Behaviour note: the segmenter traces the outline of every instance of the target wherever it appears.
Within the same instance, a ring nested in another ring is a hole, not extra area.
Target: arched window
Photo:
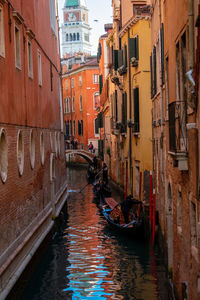
[[[81,34],[77,33],[77,40],[80,40],[80,35]]]
[[[95,92],[94,97],[93,95],[94,103],[94,109],[96,109],[100,107],[100,97],[99,92]]]
[[[76,41],[76,34],[74,32],[73,36],[73,40]]]
[[[66,35],[66,40],[67,42],[69,37],[67,33]]]
[[[72,34],[70,32],[70,41],[72,41]]]
[[[82,106],[82,95],[80,95],[80,110],[81,112],[83,107]]]

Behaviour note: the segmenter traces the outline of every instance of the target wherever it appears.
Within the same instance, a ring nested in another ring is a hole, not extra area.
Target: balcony
[[[177,162],[178,169],[181,171],[187,171],[188,169],[188,162],[187,141],[187,132],[186,128],[187,118],[187,106],[185,101],[177,101],[169,104],[169,150],[170,148],[169,154],[171,154],[176,162]]]

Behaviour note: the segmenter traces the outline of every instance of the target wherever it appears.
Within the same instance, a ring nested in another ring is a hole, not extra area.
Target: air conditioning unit
[[[131,58],[131,63],[133,67],[137,67],[138,65],[138,60],[134,57]]]

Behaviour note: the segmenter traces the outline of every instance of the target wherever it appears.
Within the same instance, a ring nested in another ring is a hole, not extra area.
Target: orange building
[[[49,232],[54,224],[53,220],[59,213],[67,197],[67,191],[64,144],[62,107],[59,54],[59,43],[56,4],[56,0],[27,1],[23,0],[0,1],[0,102],[1,106],[0,113],[0,283],[0,298],[4,300],[45,237]]]
[[[64,118],[66,141],[70,142],[74,139],[77,139],[78,145],[86,149],[91,141],[97,150],[99,135],[97,123],[97,116],[100,103],[99,94],[99,67],[95,56],[86,58],[84,63],[73,64],[72,68],[65,72],[62,77],[63,79]],[[61,63],[68,63],[68,59],[64,59]]]

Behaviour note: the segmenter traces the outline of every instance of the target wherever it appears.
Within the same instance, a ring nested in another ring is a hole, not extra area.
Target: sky
[[[100,36],[105,33],[104,26],[104,24],[108,23],[112,23],[112,8],[111,3],[112,5],[112,0],[86,0],[86,4],[89,10],[89,22],[91,29],[92,27],[91,34],[92,54],[95,55],[97,54],[98,42]],[[64,5],[65,0],[58,0],[60,27],[63,22],[63,13],[62,9]],[[93,20],[98,20],[98,22],[97,22]]]

